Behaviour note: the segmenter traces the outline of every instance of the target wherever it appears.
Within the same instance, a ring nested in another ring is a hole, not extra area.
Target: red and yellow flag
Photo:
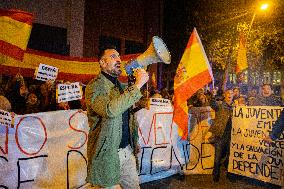
[[[203,47],[201,41],[195,28],[194,29],[187,44],[186,48],[177,69],[176,74],[174,80],[174,118],[173,116],[174,121],[178,126],[178,133],[182,139],[186,140],[188,135],[188,112],[187,101],[196,91],[212,81],[213,80],[213,76],[211,68]]]
[[[8,10],[0,9],[0,53],[7,56],[12,57],[16,59],[21,60],[23,59],[24,53],[27,47],[28,42],[32,27],[32,22],[33,18],[32,14],[18,10]]]
[[[241,31],[240,34],[240,40],[239,45],[237,58],[236,73],[239,73],[248,68],[247,58],[246,53],[247,55],[246,48],[246,41],[245,37],[244,32]]]

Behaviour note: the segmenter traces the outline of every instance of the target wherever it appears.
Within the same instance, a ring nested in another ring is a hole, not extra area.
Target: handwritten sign
[[[6,126],[11,127],[12,123],[12,117],[10,113],[10,112],[5,111],[0,109],[0,125],[2,126]]]
[[[212,174],[213,169],[214,165],[214,158],[215,150],[213,145],[208,142],[206,142],[205,137],[211,125],[212,121],[211,119],[214,112],[210,107],[192,107],[189,112],[189,126],[190,130],[189,133],[190,153],[189,162],[184,167],[184,172],[186,175],[193,174]]]
[[[57,95],[58,103],[63,102],[71,101],[75,100],[82,99],[83,91],[82,93],[82,88],[79,83],[80,82],[74,82],[76,83],[66,84],[58,84],[57,91]]]
[[[85,184],[85,180],[87,173],[87,158],[86,160],[87,135],[89,128],[86,113],[73,110],[67,111],[58,111],[15,116],[15,128],[4,127],[0,126],[0,188],[8,188],[13,189],[18,188],[22,189],[41,188],[78,188]],[[1,131],[9,128],[8,132]]]
[[[38,68],[36,69],[35,74],[35,79],[37,80],[46,81],[48,80],[55,81],[57,77],[58,73],[58,71],[59,69],[55,67],[48,65],[44,64],[40,64]]]
[[[263,106],[249,107],[242,106],[234,108],[233,119],[232,121],[233,125],[231,136],[231,141],[229,163],[229,172],[249,177],[274,184],[282,186],[284,185],[284,133],[281,134],[280,139],[270,144],[264,141],[265,136],[268,136],[272,129],[273,124],[279,116],[282,109],[281,107],[267,107]]]
[[[150,98],[150,106],[161,107],[171,107],[171,101],[169,99],[159,98]]]
[[[177,125],[172,121],[173,115],[173,110],[172,106],[166,107],[152,104],[149,109],[142,109],[136,113],[139,127],[138,128],[140,151],[138,155],[139,167],[139,171],[140,183],[142,183],[164,178],[168,177],[181,171],[182,167],[186,162],[188,160],[189,152],[188,148],[189,146],[187,141],[182,141],[179,137],[177,131]],[[159,99],[159,103],[163,103],[163,99]]]

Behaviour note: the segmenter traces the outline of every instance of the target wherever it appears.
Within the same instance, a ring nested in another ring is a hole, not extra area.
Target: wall
[[[66,28],[68,33],[68,38],[70,45],[70,55],[73,56],[79,56],[79,57],[83,56],[83,44],[84,22],[84,6],[85,0],[30,0],[26,1],[20,0],[1,0],[0,8],[9,9],[19,9],[25,11],[30,12],[34,14],[34,23],[38,23],[57,27]]]
[[[161,19],[162,9],[163,9],[161,0],[126,0],[122,1],[108,0],[95,0],[97,1],[90,0],[86,0],[85,7],[85,19],[84,42],[84,56],[88,57],[97,55],[99,51],[99,40],[100,36],[107,36],[116,38],[121,40],[121,47],[122,51],[121,54],[124,54],[124,50],[125,40],[130,40],[145,44],[144,45],[146,51],[146,48],[150,42],[153,35],[162,35]]]

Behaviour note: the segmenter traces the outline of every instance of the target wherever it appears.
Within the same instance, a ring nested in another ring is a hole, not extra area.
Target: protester
[[[11,104],[8,99],[4,96],[0,95],[0,109],[6,111],[11,111]]]
[[[233,90],[233,101],[237,100],[240,96],[240,88],[238,87],[234,87]]]
[[[222,103],[223,104],[218,105],[216,102],[212,103],[212,107],[216,112],[215,118],[212,125],[209,130],[210,133],[212,133],[210,138],[209,139],[210,142],[215,143],[215,156],[214,163],[213,176],[213,180],[214,182],[218,182],[220,177],[220,174],[221,160],[223,156],[226,158],[226,168],[228,163],[229,153],[230,149],[229,148],[231,139],[232,117],[232,112],[233,94],[232,90],[226,90],[224,93],[224,99]]]
[[[242,106],[246,106],[247,104],[246,95],[243,95],[241,94],[238,99],[236,99],[234,103],[236,104],[234,105]]]
[[[272,131],[269,136],[264,139],[269,142],[269,143],[276,140],[280,137],[281,133],[283,133],[284,129],[284,108],[281,112],[279,117],[272,127]],[[282,106],[284,103],[284,82],[282,82],[281,89],[281,94],[282,102]]]
[[[40,112],[40,106],[39,108],[40,103],[37,96],[34,92],[30,93],[29,93],[27,97],[26,103],[26,107],[25,114],[36,113]]]
[[[170,95],[167,89],[165,88],[163,88],[160,93],[162,96],[162,98],[169,99],[170,99]]]
[[[139,188],[139,180],[136,168],[136,162],[132,152],[135,151],[137,139],[137,130],[134,125],[134,116],[128,113],[131,106],[138,102],[142,95],[140,91],[141,87],[148,81],[149,77],[145,70],[138,69],[135,84],[130,86],[123,91],[117,78],[121,73],[121,61],[118,53],[114,48],[110,47],[102,50],[100,54],[100,64],[102,72],[97,77],[90,81],[86,88],[86,94],[85,99],[87,107],[90,130],[89,131],[87,149],[88,162],[87,181],[92,187]]]
[[[23,78],[20,74],[17,74],[11,83],[11,89],[6,95],[11,104],[12,108],[12,111],[16,113],[17,114],[24,114],[26,102],[26,98],[28,93],[28,89],[25,82]]]
[[[52,111],[56,110],[56,101],[55,84],[50,80],[49,80],[42,84],[41,83],[40,90],[40,103],[41,111],[44,112],[48,111]]]
[[[263,106],[277,106],[281,105],[281,101],[279,97],[275,96],[272,92],[271,85],[269,84],[263,84],[262,87],[261,96],[258,97],[256,101],[256,104],[254,105]]]

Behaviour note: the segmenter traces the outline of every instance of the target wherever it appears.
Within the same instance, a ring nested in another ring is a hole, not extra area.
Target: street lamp
[[[264,3],[260,5],[260,10],[263,11],[267,10],[269,6],[269,4],[268,3]],[[249,31],[247,32],[250,32],[251,28],[255,18],[257,12],[257,8],[254,12],[254,14],[252,18],[251,22],[249,26]]]

